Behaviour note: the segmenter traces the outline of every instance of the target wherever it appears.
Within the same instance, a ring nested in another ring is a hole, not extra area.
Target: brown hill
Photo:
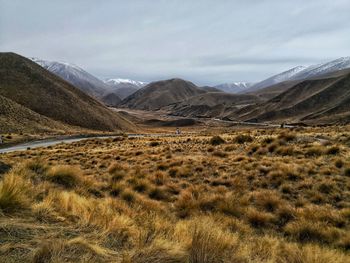
[[[135,126],[117,114],[107,108],[99,102],[73,86],[64,80],[51,73],[30,60],[14,53],[0,53],[0,95],[9,99],[39,114],[54,120],[62,122],[69,125],[78,126],[90,129],[111,131],[120,130],[130,130],[135,128]]]
[[[314,124],[350,123],[350,74],[330,78],[307,80],[300,82],[277,96],[269,100],[254,107],[245,108],[232,114],[235,116],[239,116],[241,120],[262,122],[265,121],[273,121],[302,122]]]
[[[169,111],[174,115],[192,117],[224,117],[232,111],[249,105],[257,103],[261,101],[254,95],[244,94],[234,94],[222,92],[211,92],[191,97],[184,101],[172,104],[166,108]]]
[[[287,90],[291,88],[299,83],[303,82],[305,80],[290,80],[292,81],[287,81],[281,82],[276,84],[253,92],[247,93],[244,94],[250,94],[255,95],[262,99],[263,100],[269,100]],[[339,77],[344,76],[350,73],[350,69],[346,69],[344,70],[343,70],[332,72],[322,75],[307,79],[308,80],[315,80],[320,79],[335,78]]]
[[[190,97],[201,94],[206,93],[206,91],[199,89],[197,86],[190,82],[179,79],[170,79],[151,83],[139,90],[122,101],[121,106],[134,109],[151,110],[156,110],[168,105],[181,101],[188,99]]]

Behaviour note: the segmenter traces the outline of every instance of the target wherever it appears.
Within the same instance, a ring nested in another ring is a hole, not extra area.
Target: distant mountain
[[[116,113],[110,110],[101,103],[83,92],[71,84],[30,60],[14,53],[0,53],[0,96],[4,97],[24,107],[33,112],[57,122],[72,126],[78,126],[88,129],[110,131],[132,130],[136,127]],[[0,126],[7,124],[1,123]]]
[[[306,69],[306,67],[302,66],[298,66],[291,69],[278,74],[271,77],[267,79],[257,83],[252,86],[244,91],[245,93],[250,92],[252,92],[266,87],[274,85],[281,82],[294,79],[295,76]]]
[[[229,83],[221,84],[214,87],[222,91],[229,93],[240,93],[245,91],[250,88],[253,84],[254,83],[240,82],[236,82],[232,83]]]
[[[148,84],[146,82],[136,81],[128,79],[122,79],[118,78],[120,79],[108,79],[104,81],[111,89],[110,93],[114,93],[115,94],[121,99],[123,99],[129,96],[134,93],[138,90]]]
[[[343,57],[336,60],[322,64],[311,66],[302,71],[301,71],[292,78],[293,80],[308,79],[314,77],[341,70],[350,68],[350,57]]]
[[[110,85],[113,86],[121,84],[131,84],[140,88],[148,84],[147,82],[137,81],[129,79],[115,78],[117,79],[108,79],[104,81],[105,83]]]
[[[206,93],[206,91],[202,90],[192,83],[181,79],[170,79],[151,83],[144,87],[139,90],[122,101],[121,106],[135,109],[150,110],[156,110],[173,103],[184,100],[190,97],[201,94]]]
[[[273,76],[267,79],[257,83],[248,89],[243,92],[248,93],[252,92],[286,81],[301,80],[308,79],[324,75],[325,74],[350,68],[350,57],[343,57],[323,64],[313,65],[308,67],[300,66],[291,69],[281,73]]]
[[[110,92],[110,86],[106,85],[103,81],[97,78],[76,65],[64,62],[49,61],[36,58],[30,58],[30,59],[51,72],[67,81],[73,85],[91,96],[98,98],[100,98],[106,94]]]
[[[346,71],[341,72],[345,74],[338,74],[334,73],[328,78],[309,79],[298,82],[290,87],[280,94],[265,102],[251,107],[247,107],[233,113],[232,116],[241,120],[247,121],[262,122],[270,121],[275,122],[302,122],[310,124],[346,124],[350,123],[350,73]]]
[[[258,96],[259,98],[263,100],[267,100],[271,99],[276,96],[298,84],[306,80],[314,80],[319,79],[334,78],[344,76],[350,73],[350,68],[347,69],[330,72],[319,76],[315,76],[311,78],[296,80],[290,80],[278,83],[274,85],[263,88],[252,92],[246,93],[244,94],[250,94]]]

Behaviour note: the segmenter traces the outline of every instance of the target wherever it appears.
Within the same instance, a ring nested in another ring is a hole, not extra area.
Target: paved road
[[[62,143],[71,143],[83,140],[95,138],[102,138],[100,137],[88,137],[90,138],[84,137],[86,138],[76,138],[58,139],[54,139],[28,142],[12,146],[5,148],[0,149],[0,154],[3,153],[7,153],[16,151],[20,151],[27,150],[28,148],[32,149],[42,147],[46,147],[56,145]]]

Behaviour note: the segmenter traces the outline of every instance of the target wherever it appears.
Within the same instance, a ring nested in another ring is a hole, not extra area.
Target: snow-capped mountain
[[[291,69],[278,74],[271,77],[255,84],[252,86],[247,90],[245,91],[250,92],[255,91],[266,87],[271,86],[278,83],[289,80],[294,79],[295,76],[306,69],[308,68],[303,66],[298,66]]]
[[[137,81],[129,79],[115,78],[117,79],[108,79],[104,81],[112,90],[112,92],[116,94],[122,99],[123,99],[129,96],[134,93],[141,88],[147,85],[148,83],[140,81]]]
[[[293,80],[300,80],[312,78],[320,76],[328,73],[350,68],[350,57],[344,57],[325,63],[316,65],[312,65],[307,67],[303,66],[299,66],[273,76],[267,79],[257,83],[250,88],[243,92],[251,92],[279,83],[286,81]]]
[[[115,78],[117,79],[108,79],[104,81],[106,84],[111,85],[127,84],[131,84],[141,88],[142,87],[148,84],[147,82],[137,81],[129,79]]]
[[[243,82],[235,82],[233,83],[226,83],[215,86],[215,88],[216,88],[225,92],[230,93],[238,93],[243,92],[249,88],[253,85],[253,83]]]
[[[81,68],[73,64],[64,62],[49,61],[36,58],[30,58],[30,59],[51,72],[60,77],[64,79],[68,82],[90,95],[96,97],[100,98],[111,90],[110,86],[106,84],[101,80],[92,75]]]
[[[350,68],[350,57],[343,57],[338,59],[322,64],[316,65],[315,65],[308,67],[304,70],[293,76],[292,80],[293,79],[297,80],[298,79],[305,79],[310,78],[337,71],[345,69]]]

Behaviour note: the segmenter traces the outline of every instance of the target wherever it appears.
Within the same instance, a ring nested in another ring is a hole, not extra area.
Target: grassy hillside
[[[248,105],[257,103],[261,100],[257,96],[248,94],[233,94],[222,92],[210,92],[208,93],[202,94],[195,96],[189,98],[180,102],[173,104],[165,108],[172,114],[180,116],[197,117],[223,117],[235,110]]]
[[[73,128],[56,121],[55,121],[37,113],[30,110],[4,97],[0,96],[0,133],[19,133],[24,132],[33,133],[52,132],[56,132],[60,131],[64,132],[72,129]]]
[[[57,262],[178,263],[341,263],[350,262],[350,160],[350,127],[300,129],[293,131],[279,130],[250,130],[234,131],[214,137],[209,134],[176,136],[178,137],[96,139],[23,152],[5,154],[1,156],[2,162],[13,167],[12,171],[0,176],[0,262],[14,262],[53,263]]]
[[[308,123],[326,123],[330,124],[335,123],[349,123],[350,107],[350,74],[346,74],[348,75],[331,78],[309,80],[303,81],[297,84],[273,98],[264,103],[244,109],[234,114],[244,120],[253,121],[283,121],[296,122],[300,121]]]
[[[58,121],[71,125],[78,126],[90,129],[111,131],[118,130],[127,130],[135,128],[132,124],[121,117],[118,114],[111,111],[102,104],[65,81],[46,70],[30,60],[13,53],[0,53],[0,95],[9,99],[39,114]]]
[[[123,100],[120,106],[134,109],[151,110],[156,110],[163,107],[173,103],[188,99],[190,97],[201,94],[205,93],[206,91],[199,89],[197,86],[190,82],[179,79],[172,79],[168,80],[154,82],[149,84]]]
[[[291,81],[287,81],[276,84],[247,94],[250,94],[255,95],[264,100],[268,100],[273,98],[286,91],[296,85],[306,80],[293,80]],[[309,80],[318,80],[329,79],[334,78],[334,79],[348,75],[350,73],[350,69],[346,69],[344,70],[343,70],[332,72],[319,76],[308,79]]]

